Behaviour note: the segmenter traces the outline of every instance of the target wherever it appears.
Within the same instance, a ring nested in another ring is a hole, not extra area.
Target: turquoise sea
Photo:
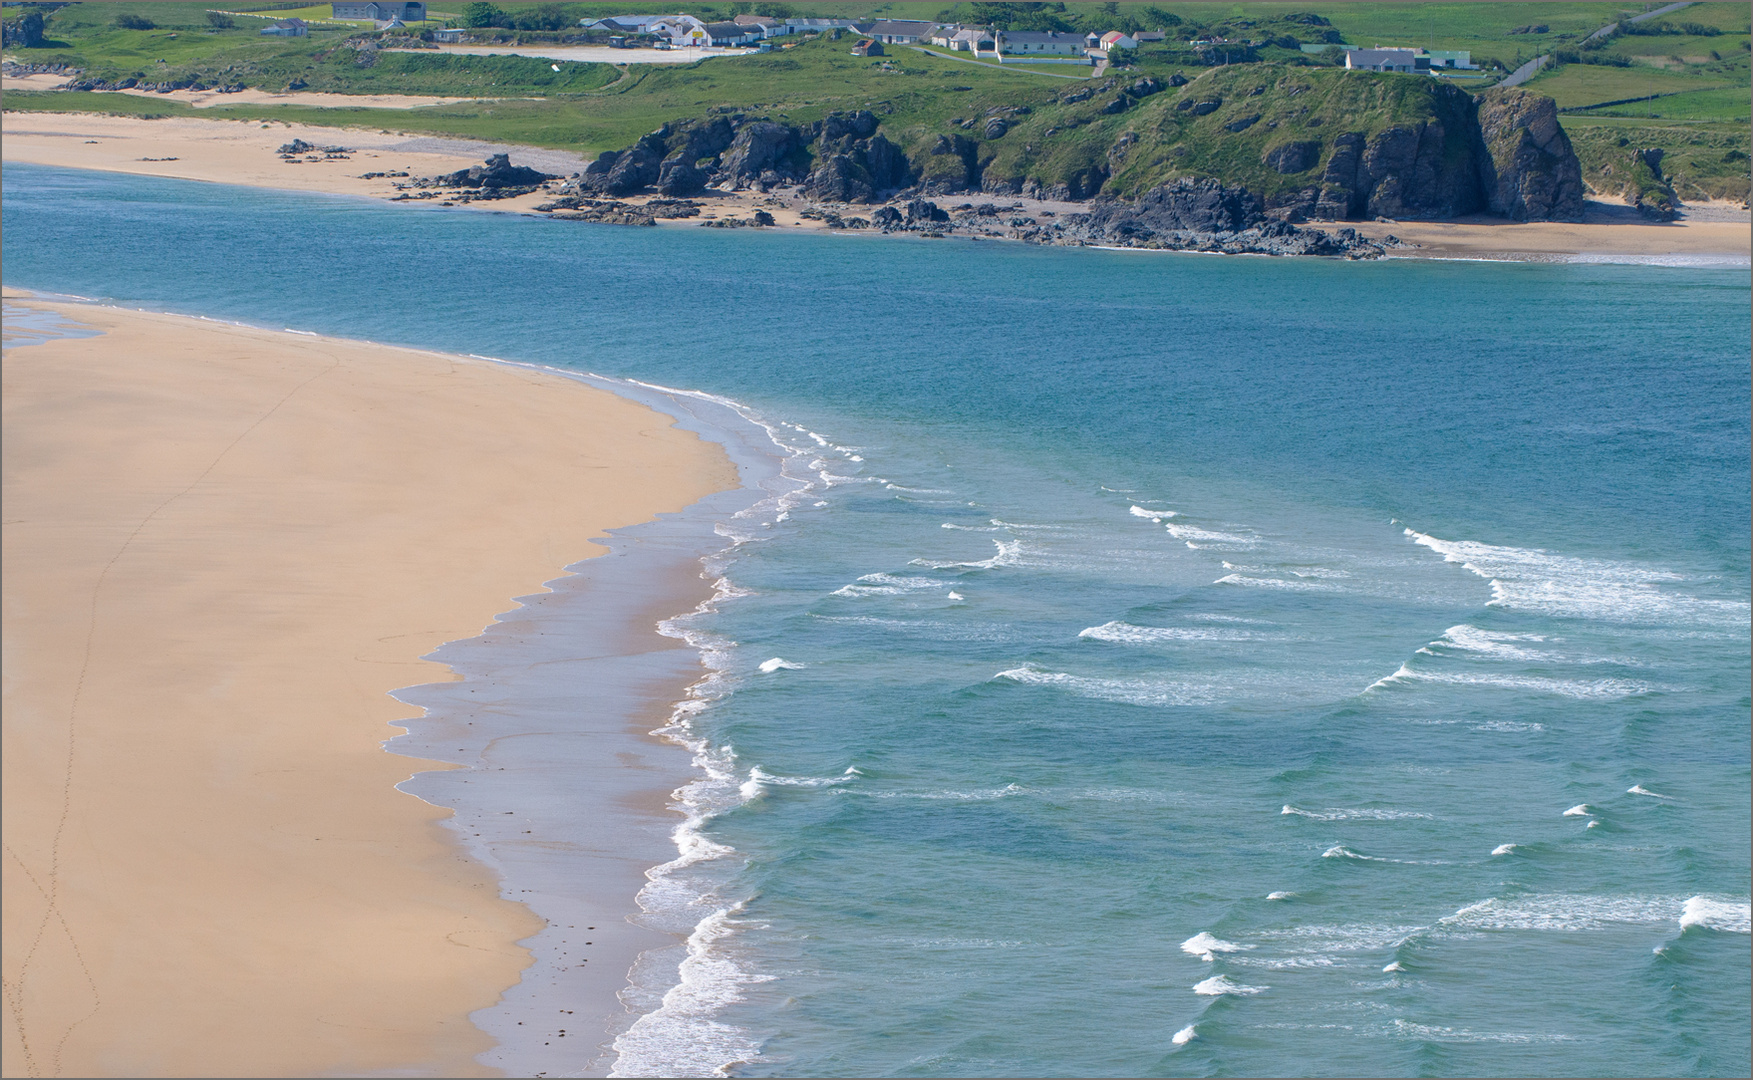
[[[648,917],[690,934],[686,961],[641,971],[644,1015],[615,1044],[620,1075],[1072,1076],[1259,1075],[1748,1075],[1750,986],[1750,277],[1747,268],[1241,258],[688,228],[630,229],[12,165],[4,179],[5,284],[121,304],[543,364],[692,390],[735,401],[789,483],[720,523],[720,600],[669,625],[701,650],[704,674],[671,726],[699,750],[680,859],[654,874]]]

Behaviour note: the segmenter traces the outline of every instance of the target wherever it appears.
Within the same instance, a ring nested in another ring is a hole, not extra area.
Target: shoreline
[[[370,130],[256,121],[174,118],[150,120],[83,113],[5,112],[0,122],[6,136],[0,147],[6,161],[271,188],[445,205],[447,198],[408,199],[394,176],[365,177],[361,173],[406,172],[412,177],[439,175],[479,165],[488,153],[509,152],[517,163],[562,175],[583,170],[585,159],[570,152]],[[1565,261],[1564,256],[1715,256],[1746,260],[1753,256],[1753,215],[1729,203],[1700,205],[1678,222],[1649,222],[1621,202],[1596,196],[1583,223],[1520,223],[1476,215],[1454,221],[1310,222],[1307,227],[1328,230],[1351,228],[1373,240],[1392,234],[1411,246],[1391,249],[1391,258],[1487,258],[1510,261]],[[816,205],[793,189],[774,193],[709,191],[691,200],[700,206],[698,217],[659,222],[661,228],[697,227],[712,219],[750,219],[757,210],[773,215],[775,232],[831,231],[823,220],[804,216]],[[1084,213],[1088,205],[978,193],[930,197],[944,210],[990,202],[1024,218]],[[293,138],[319,145],[346,145],[352,157],[283,163],[275,150]],[[535,206],[555,199],[552,191],[537,191],[511,199],[454,203],[457,208],[535,215]],[[868,216],[875,206],[822,205],[846,216]],[[947,238],[988,240],[1008,238],[953,231]],[[619,200],[636,207],[657,196],[641,195]]]
[[[493,1072],[491,1033],[466,1018],[506,1003],[540,967],[543,921],[459,839],[461,817],[428,796],[469,770],[414,749],[409,733],[426,723],[409,699],[466,683],[447,656],[567,592],[570,580],[612,574],[613,531],[718,497],[746,496],[722,450],[639,401],[529,366],[24,295],[7,289],[8,308],[49,313],[101,336],[65,336],[8,318],[8,798],[6,895],[8,942],[26,941],[37,921],[61,919],[69,930],[37,956],[9,946],[8,996],[18,996],[6,1047],[7,1073],[353,1075],[388,1070],[467,1076]],[[21,770],[54,756],[53,700],[63,696],[83,608],[46,603],[47,594],[73,595],[96,572],[100,594],[90,674],[83,684],[68,835],[41,866],[59,800]],[[127,525],[92,527],[156,491],[172,492],[101,571],[102,557]],[[240,436],[235,399],[309,373]],[[216,444],[220,455],[193,481],[150,478],[194,467],[183,460]],[[614,1006],[627,971],[602,962],[607,1001]],[[621,844],[624,824],[596,818],[602,847]],[[86,986],[68,983],[72,948],[89,968]],[[657,604],[702,590],[680,579]],[[46,879],[57,901],[47,909],[31,887]],[[121,469],[110,454],[144,437]],[[676,820],[647,797],[647,820]],[[521,462],[515,477],[493,466],[493,457]]]

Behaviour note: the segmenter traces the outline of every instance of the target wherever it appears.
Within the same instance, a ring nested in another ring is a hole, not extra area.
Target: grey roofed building
[[[1420,56],[1413,49],[1353,49],[1345,53],[1347,69],[1380,72],[1427,72],[1429,68],[1429,58]]]
[[[938,24],[927,21],[901,20],[880,20],[868,24],[860,23],[855,27],[859,32],[885,44],[914,44],[929,37]]]
[[[260,35],[290,37],[297,37],[308,36],[308,25],[304,20],[297,18],[288,18],[274,23],[265,27],[260,31]]]
[[[1082,55],[1085,45],[1081,34],[1052,31],[1000,31],[995,35],[997,52],[1008,55],[1026,53],[1046,55]]]
[[[365,2],[349,2],[338,0],[331,4],[331,16],[336,19],[369,20],[376,22],[386,22],[396,18],[405,21],[422,21],[426,19],[426,5],[420,0],[369,0]]]
[[[716,22],[705,24],[704,29],[711,46],[723,46],[740,44],[759,39],[764,36],[761,27],[741,25],[734,22]]]

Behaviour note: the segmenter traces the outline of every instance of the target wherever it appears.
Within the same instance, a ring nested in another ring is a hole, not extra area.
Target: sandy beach
[[[178,118],[154,120],[72,113],[5,112],[3,160],[294,190],[317,191],[390,199],[405,193],[395,185],[408,181],[390,177],[364,178],[363,173],[396,171],[428,177],[478,164],[489,152],[509,151],[513,160],[561,176],[582,170],[585,158],[561,151],[353,129],[228,120]],[[1730,203],[1694,208],[1678,222],[1649,222],[1614,198],[1593,197],[1583,223],[1517,223],[1479,215],[1450,222],[1313,223],[1318,229],[1351,225],[1368,237],[1397,236],[1412,247],[1397,249],[1396,255],[1481,258],[1556,257],[1590,255],[1747,257],[1753,253],[1753,214]],[[774,193],[709,191],[700,199],[701,217],[665,223],[663,227],[693,227],[710,218],[749,218],[758,208],[772,214],[779,229],[826,229],[820,220],[802,216],[812,203],[794,189]],[[994,202],[1025,215],[1081,213],[1082,204],[972,194],[937,197],[940,206]],[[349,158],[284,162],[275,151],[294,138],[318,145],[342,145],[353,151]],[[525,213],[554,196],[538,192],[512,199],[460,204],[475,209]],[[871,207],[838,207],[848,215],[867,215]]]
[[[554,375],[465,358],[80,304],[53,304],[8,293],[8,308],[56,313],[99,334],[8,346],[3,359],[5,544],[4,909],[5,1075],[480,1075],[492,1040],[468,1019],[516,984],[530,957],[517,943],[545,926],[455,841],[443,810],[395,788],[427,763],[381,748],[416,711],[387,692],[452,677],[444,665],[419,659],[445,642],[470,637],[570,563],[598,552],[602,531],[678,510],[736,481],[723,452],[644,406]]]

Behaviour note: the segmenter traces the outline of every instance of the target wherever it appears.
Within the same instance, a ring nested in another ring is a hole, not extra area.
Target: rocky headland
[[[1516,221],[1581,221],[1584,191],[1581,169],[1550,98],[1516,89],[1486,91],[1476,96],[1434,79],[1252,64],[1187,78],[1112,78],[1068,89],[1042,105],[1013,105],[954,120],[949,131],[889,127],[877,111],[836,112],[807,124],[733,112],[669,123],[620,151],[606,152],[560,185],[548,210],[585,220],[627,222],[662,217],[624,201],[650,195],[675,201],[718,192],[792,192],[811,204],[806,214],[836,228],[993,236],[1034,243],[1371,258],[1385,247],[1348,229],[1325,230],[1313,224],[1384,220],[1444,220],[1483,212]],[[1071,213],[1018,213],[1005,197],[1079,204]]]

